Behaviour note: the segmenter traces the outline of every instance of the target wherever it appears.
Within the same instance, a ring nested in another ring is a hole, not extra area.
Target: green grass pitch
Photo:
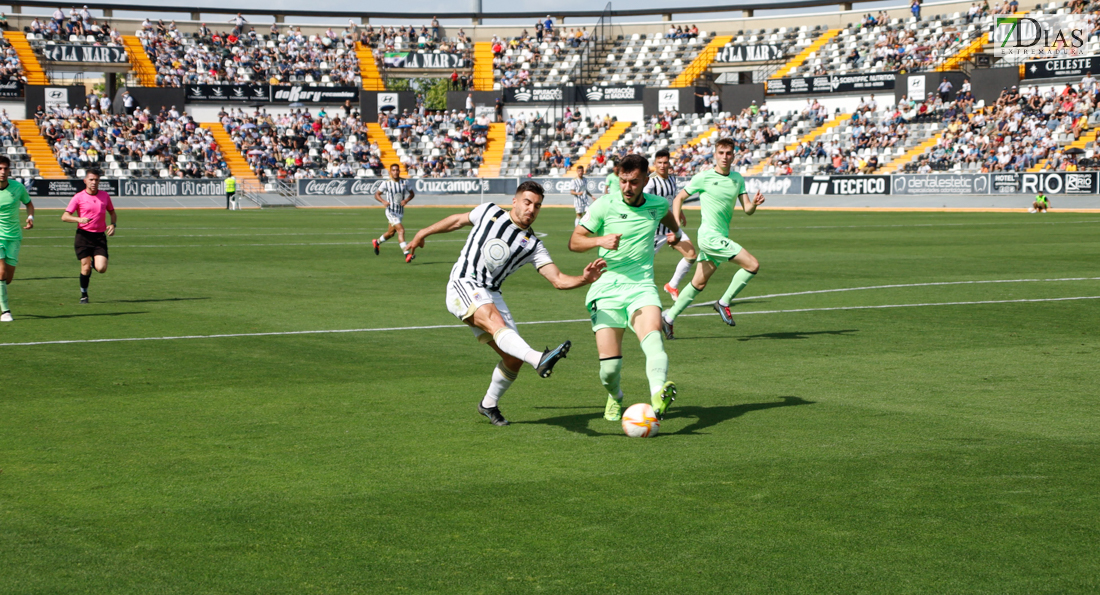
[[[738,327],[725,327],[708,307],[690,308],[667,347],[680,395],[656,439],[629,439],[602,415],[604,401],[590,328],[584,320],[584,290],[556,291],[528,266],[505,284],[503,292],[518,322],[522,335],[537,348],[571,338],[574,350],[545,381],[526,368],[500,405],[514,425],[496,428],[474,411],[497,359],[446,313],[444,284],[465,233],[438,236],[406,266],[394,241],[375,257],[368,243],[385,225],[381,210],[121,211],[108,274],[92,277],[90,305],[80,306],[71,227],[46,210],[26,237],[10,300],[17,321],[0,327],[0,593],[959,593],[1094,593],[1100,590],[1100,299],[1019,302],[1100,295],[1100,214],[762,212],[736,216],[731,234],[763,263],[734,309]],[[595,255],[567,252],[572,212],[547,208],[536,225],[561,269],[574,274]],[[437,329],[34,345],[29,342],[431,326]],[[629,403],[648,398],[638,341],[626,337],[623,386]],[[458,209],[409,209],[406,223],[415,230]],[[717,299],[734,270],[720,269],[700,301]],[[660,283],[668,278],[679,255],[666,249],[656,259]],[[809,291],[906,284],[917,286],[804,294]]]

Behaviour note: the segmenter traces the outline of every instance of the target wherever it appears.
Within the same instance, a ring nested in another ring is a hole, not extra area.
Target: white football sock
[[[690,270],[695,261],[682,258],[679,262],[669,283],[674,288],[678,288],[684,277]]]
[[[380,236],[378,239],[378,241],[380,244],[386,242],[387,240],[388,239],[384,236]]]
[[[491,408],[497,406],[499,400],[510,387],[517,378],[518,372],[513,372],[504,367],[502,363],[498,363],[492,375],[492,379],[487,392],[481,403],[484,408]]]
[[[581,219],[580,217],[576,217],[575,220],[574,227],[578,226],[580,223]]]
[[[509,328],[505,327],[497,331],[494,335],[493,339],[503,352],[522,360],[534,367],[537,368],[542,358],[542,353],[534,350],[519,336],[517,332]]]

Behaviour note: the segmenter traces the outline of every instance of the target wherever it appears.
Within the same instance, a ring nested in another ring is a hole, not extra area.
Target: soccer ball
[[[493,238],[484,244],[482,251],[483,259],[490,270],[495,271],[505,264],[511,256],[511,250],[507,242],[498,238]]]
[[[629,437],[652,437],[657,435],[659,430],[660,422],[651,406],[646,403],[638,403],[629,407],[622,415],[622,426],[625,434]]]

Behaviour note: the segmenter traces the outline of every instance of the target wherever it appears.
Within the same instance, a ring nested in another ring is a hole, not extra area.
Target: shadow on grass
[[[46,277],[18,277],[14,280],[17,282],[21,282],[41,280],[49,280],[76,279],[79,277],[74,275],[75,276],[68,276]]]
[[[178,297],[176,298],[146,299],[124,300],[110,300],[98,301],[94,303],[144,303],[167,302],[183,301],[204,300],[213,299],[209,297]]]
[[[125,312],[103,313],[70,314],[50,316],[44,315],[22,314],[19,318],[34,319],[61,319],[85,317],[114,316],[120,316],[140,314],[145,314],[149,312],[145,311],[139,311],[137,312]]]
[[[698,406],[676,407],[675,403],[665,419],[696,418],[695,422],[673,433],[673,435],[685,435],[699,434],[701,430],[712,427],[751,412],[783,407],[815,404],[796,396],[783,396],[780,401],[726,406],[706,407]],[[536,424],[557,426],[572,432],[594,437],[603,436],[621,436],[622,432],[618,422],[602,422],[608,425],[611,431],[599,431],[589,427],[593,420],[603,420],[602,410],[593,412],[554,417],[531,421],[512,422],[518,424]],[[535,409],[565,409],[554,407],[538,407]],[[573,409],[591,409],[587,407],[574,407]]]
[[[738,338],[739,341],[747,341],[761,339],[776,339],[780,340],[793,339],[808,339],[813,336],[822,335],[847,336],[848,334],[859,332],[858,329],[847,329],[843,330],[822,331],[802,332],[784,332],[768,333],[746,336]]]
[[[858,329],[847,329],[843,330],[802,332],[785,332],[767,333],[740,337],[728,335],[718,336],[695,336],[683,337],[677,336],[674,341],[706,340],[721,339],[744,341],[763,339],[788,340],[791,339],[807,339],[817,335],[825,335],[846,336],[852,333],[859,332]]]

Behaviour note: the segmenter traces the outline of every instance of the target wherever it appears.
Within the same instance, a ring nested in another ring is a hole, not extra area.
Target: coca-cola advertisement
[[[332,179],[302,179],[297,181],[298,191],[299,196],[339,196],[372,195],[376,192],[382,180],[375,180],[340,178]]]
[[[511,178],[417,178],[408,180],[410,189],[417,194],[460,195],[489,194],[498,195],[512,195],[518,185],[518,180]],[[361,196],[374,194],[382,180],[377,180],[342,178],[332,179],[303,179],[297,181],[298,195],[303,196]]]

